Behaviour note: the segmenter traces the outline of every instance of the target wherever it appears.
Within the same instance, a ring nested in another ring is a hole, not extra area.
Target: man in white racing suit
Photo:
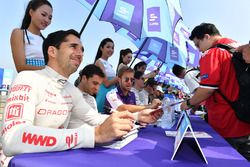
[[[116,112],[109,116],[99,114],[92,109],[84,100],[80,91],[67,81],[68,77],[77,70],[82,61],[83,53],[83,47],[78,33],[72,29],[67,31],[58,31],[48,35],[43,44],[43,49],[46,65],[45,69],[36,71],[24,71],[18,74],[11,88],[4,113],[3,125],[1,133],[3,146],[3,151],[6,156],[11,156],[22,153],[47,152],[81,148],[93,148],[98,143],[104,143],[113,140],[126,134],[133,128],[133,124],[134,116],[130,113],[126,111],[122,112]],[[72,114],[79,115],[85,124],[76,129],[67,129]],[[2,166],[3,164],[5,159],[2,159]]]

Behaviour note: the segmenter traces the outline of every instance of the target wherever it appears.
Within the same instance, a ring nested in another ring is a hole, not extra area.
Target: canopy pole
[[[96,7],[99,2],[99,0],[97,0],[95,3],[88,16],[81,29],[79,33],[80,35],[81,36],[90,19],[90,18],[92,15]]]
[[[146,37],[146,38],[143,42],[140,48],[139,49],[139,50],[131,63],[129,67],[131,67],[134,62],[140,53],[142,49],[146,43],[148,39],[148,37]]]

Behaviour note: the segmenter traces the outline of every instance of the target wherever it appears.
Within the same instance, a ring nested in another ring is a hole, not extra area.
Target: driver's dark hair
[[[43,43],[43,51],[45,63],[47,65],[49,60],[48,51],[49,46],[53,46],[57,48],[58,50],[60,47],[61,43],[67,41],[66,37],[70,35],[73,35],[79,38],[80,40],[80,34],[76,31],[72,29],[68,30],[65,30],[67,31],[62,30],[54,32],[49,34],[45,39]]]
[[[79,77],[75,80],[74,85],[77,87],[81,81],[82,77],[85,76],[86,76],[87,80],[88,79],[94,76],[95,75],[100,76],[98,77],[104,78],[105,76],[105,75],[101,69],[101,68],[97,66],[94,64],[90,64],[86,66],[79,72]]]

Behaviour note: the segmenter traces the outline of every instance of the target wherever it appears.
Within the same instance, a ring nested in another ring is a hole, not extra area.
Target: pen
[[[111,114],[116,111],[110,107],[106,105],[104,105],[104,112],[108,114]]]
[[[139,125],[135,125],[133,129],[125,135],[121,137],[122,140],[128,137],[129,136],[133,135],[134,134],[138,133],[138,129],[140,129],[140,126]]]
[[[174,110],[175,113],[180,114],[182,113],[179,111]]]
[[[185,101],[183,100],[176,102],[168,105],[167,107],[172,107]]]

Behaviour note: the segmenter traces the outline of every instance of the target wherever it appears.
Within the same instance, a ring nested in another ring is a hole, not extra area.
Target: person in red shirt
[[[236,79],[236,74],[231,59],[231,54],[227,51],[223,49],[214,47],[217,44],[225,44],[237,47],[237,42],[231,39],[222,37],[215,25],[208,23],[202,23],[194,28],[189,38],[193,41],[196,46],[200,51],[204,53],[200,60],[200,87],[196,91],[192,98],[182,103],[181,109],[186,110],[193,107],[197,105],[203,101],[206,101],[206,107],[208,111],[208,121],[211,126],[245,157],[250,161],[250,146],[246,143],[250,143],[250,124],[245,123],[237,119],[234,110],[230,106],[218,92],[219,91],[227,97],[230,101],[234,101],[238,98],[239,90],[239,86]]]

